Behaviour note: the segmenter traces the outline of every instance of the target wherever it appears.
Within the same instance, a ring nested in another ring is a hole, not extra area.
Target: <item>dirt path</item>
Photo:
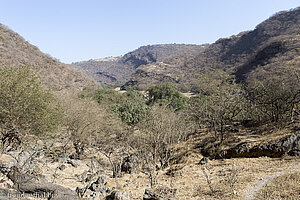
[[[278,172],[270,176],[268,176],[264,178],[260,181],[255,184],[255,185],[248,189],[244,196],[244,200],[254,200],[257,194],[263,186],[267,184],[267,183],[271,181],[275,178],[286,173],[293,171],[300,168],[300,165],[298,165],[294,167],[289,169]]]

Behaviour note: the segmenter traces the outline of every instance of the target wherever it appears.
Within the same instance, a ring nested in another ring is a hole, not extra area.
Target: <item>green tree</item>
[[[113,107],[113,111],[119,116],[121,120],[129,125],[135,125],[139,122],[140,122],[142,118],[143,118],[148,114],[150,113],[150,107],[143,102],[139,101],[131,100],[126,100],[126,101],[119,104],[117,104]]]
[[[153,86],[149,87],[147,91],[148,93],[148,104],[151,105],[155,104],[155,103],[167,105],[168,107],[173,109],[176,111],[184,108],[186,101],[185,96],[181,95],[177,88],[173,83],[168,82],[164,82]]]
[[[107,104],[115,103],[119,103],[122,99],[122,95],[112,89],[98,89],[100,90],[96,90],[94,94],[94,100],[100,104],[101,103],[109,103]]]
[[[22,137],[28,134],[33,134],[38,135],[52,130],[58,127],[61,120],[62,114],[58,106],[56,98],[48,91],[43,90],[41,83],[36,75],[27,67],[18,68],[3,66],[0,69],[0,125],[1,139],[3,144],[9,144],[14,143],[18,145],[22,143]]]

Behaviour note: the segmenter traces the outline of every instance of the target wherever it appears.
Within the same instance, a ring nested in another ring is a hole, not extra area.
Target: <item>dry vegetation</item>
[[[297,171],[293,171],[280,176],[276,178],[272,181],[269,183],[263,188],[262,189],[257,197],[258,200],[267,199],[265,200],[276,199],[281,199],[296,200],[300,198],[300,170],[298,169]]]
[[[38,72],[41,79],[46,87],[52,89],[57,93],[71,93],[77,90],[77,92],[85,86],[90,85],[95,85],[95,83],[89,78],[78,70],[77,70],[72,66],[60,63],[60,62],[50,56],[44,54],[36,47],[32,45],[26,41],[19,35],[8,28],[1,24],[0,25],[0,61],[1,65],[6,65],[17,68],[25,65]]]
[[[132,199],[141,199],[146,188],[150,188],[158,195],[172,199],[242,199],[244,194],[259,181],[279,171],[289,169],[299,164],[299,157],[292,157],[287,155],[299,155],[300,99],[299,40],[295,26],[287,26],[285,21],[298,21],[299,8],[286,13],[280,13],[257,27],[254,31],[218,41],[211,46],[169,45],[146,46],[113,61],[92,61],[96,62],[121,62],[132,70],[142,65],[137,72],[146,75],[144,81],[153,75],[159,83],[150,87],[142,94],[133,87],[122,93],[108,87],[96,88],[93,82],[83,76],[78,72],[70,71],[69,67],[43,54],[19,36],[1,25],[0,30],[0,42],[1,62],[5,63],[1,70],[0,125],[2,158],[0,162],[2,175],[0,181],[5,190],[24,191],[28,193],[39,191],[62,191],[80,198],[89,198],[93,195],[100,195],[101,200],[114,191],[125,190]],[[275,192],[269,192],[270,188],[280,187],[276,182],[272,182],[263,189],[259,198],[294,198],[296,194],[288,195],[288,191],[298,191],[299,172],[286,174],[273,180],[285,182],[284,186]],[[178,84],[187,83],[187,89],[192,89],[198,94],[189,98],[182,95],[175,84],[161,80],[174,81]],[[227,67],[235,62],[240,67],[233,76],[231,67]],[[44,85],[42,87],[36,74],[36,68]],[[108,182],[98,186],[104,175]],[[272,25],[280,23],[283,29],[278,30]],[[52,88],[57,98],[50,91],[45,92],[45,88]],[[111,74],[101,73],[107,78],[112,79]],[[256,37],[261,38],[255,43],[250,42]],[[190,52],[195,56],[193,60],[187,52]],[[252,155],[251,152],[253,147],[258,147]],[[191,77],[193,82],[188,82],[186,77]],[[200,56],[195,55],[199,47]],[[234,78],[241,78],[238,84]],[[120,63],[112,67],[117,69]],[[184,67],[187,73],[181,73]],[[23,68],[26,63],[29,67]]]

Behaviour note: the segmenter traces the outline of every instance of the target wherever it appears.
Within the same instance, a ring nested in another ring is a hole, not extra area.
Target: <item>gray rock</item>
[[[64,164],[61,165],[57,168],[61,170],[61,171],[67,168],[66,167]]]
[[[78,198],[77,194],[73,191],[67,188],[48,182],[40,176],[39,175],[40,179],[38,181],[37,176],[36,176],[25,174],[20,173],[20,172],[17,167],[13,166],[7,175],[8,178],[13,182],[16,189],[17,189],[22,193],[27,193],[35,195],[42,195],[47,194],[48,198],[48,199],[55,200],[77,200]]]
[[[198,164],[203,165],[208,163],[209,159],[207,157],[203,157],[199,162]]]
[[[12,157],[12,156],[5,154],[1,154],[0,157],[0,171],[5,174],[9,172],[11,169],[13,167],[17,165],[17,160]]]
[[[164,200],[164,198],[162,196],[158,195],[150,189],[148,187],[147,189],[146,187],[145,192],[143,196],[143,200]]]
[[[101,176],[94,182],[93,182],[89,188],[91,190],[96,192],[100,192],[102,193],[106,191],[107,187],[106,188],[107,181],[106,176]]]
[[[67,163],[72,165],[73,167],[77,167],[83,164],[82,163],[80,160],[70,159],[69,159],[68,158]]]
[[[65,157],[58,157],[58,162],[63,163],[67,163],[67,162],[69,159]]]
[[[19,165],[22,166],[26,164],[28,165],[30,163],[29,160],[30,162],[31,153],[30,153],[26,151],[22,151],[18,152],[17,151],[13,151],[6,153],[16,159]]]
[[[106,176],[100,176],[97,180],[96,182],[97,184],[106,185],[107,184],[107,180]]]
[[[294,134],[287,136],[275,141],[272,141],[267,143],[263,143],[256,145],[251,145],[251,142],[244,142],[237,145],[236,146],[229,149],[218,152],[216,154],[212,154],[209,152],[204,150],[203,154],[212,157],[219,159],[222,158],[230,158],[245,157],[249,158],[254,157],[261,157],[265,156],[269,157],[276,158],[280,157],[286,154],[295,156],[299,155],[300,149],[300,134]]]
[[[125,191],[115,191],[113,192],[105,199],[110,200],[130,200],[130,198],[127,192]]]

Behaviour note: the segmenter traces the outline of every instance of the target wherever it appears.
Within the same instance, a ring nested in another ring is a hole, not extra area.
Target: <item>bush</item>
[[[22,137],[28,134],[34,134],[36,135],[51,131],[56,128],[57,128],[61,120],[62,114],[56,100],[50,91],[44,91],[38,77],[27,67],[20,68],[6,67],[0,67],[1,76],[0,77],[0,129],[2,142],[8,144],[14,143],[19,145],[22,141]]]
[[[121,101],[122,95],[118,93],[118,92],[111,89],[99,89],[101,90],[96,90],[94,96],[94,100],[99,103],[115,103],[119,103]]]
[[[117,104],[113,107],[113,111],[118,114],[122,121],[127,123],[129,125],[135,125],[144,117],[148,114],[149,114],[150,110],[149,106],[148,106],[143,102],[131,100],[128,100],[122,103],[118,104]]]
[[[164,82],[148,88],[147,93],[148,91],[148,104],[151,105],[156,104],[154,103],[164,104],[173,109],[176,111],[184,108],[186,102],[185,98],[181,95],[176,86],[172,83],[168,82]]]

